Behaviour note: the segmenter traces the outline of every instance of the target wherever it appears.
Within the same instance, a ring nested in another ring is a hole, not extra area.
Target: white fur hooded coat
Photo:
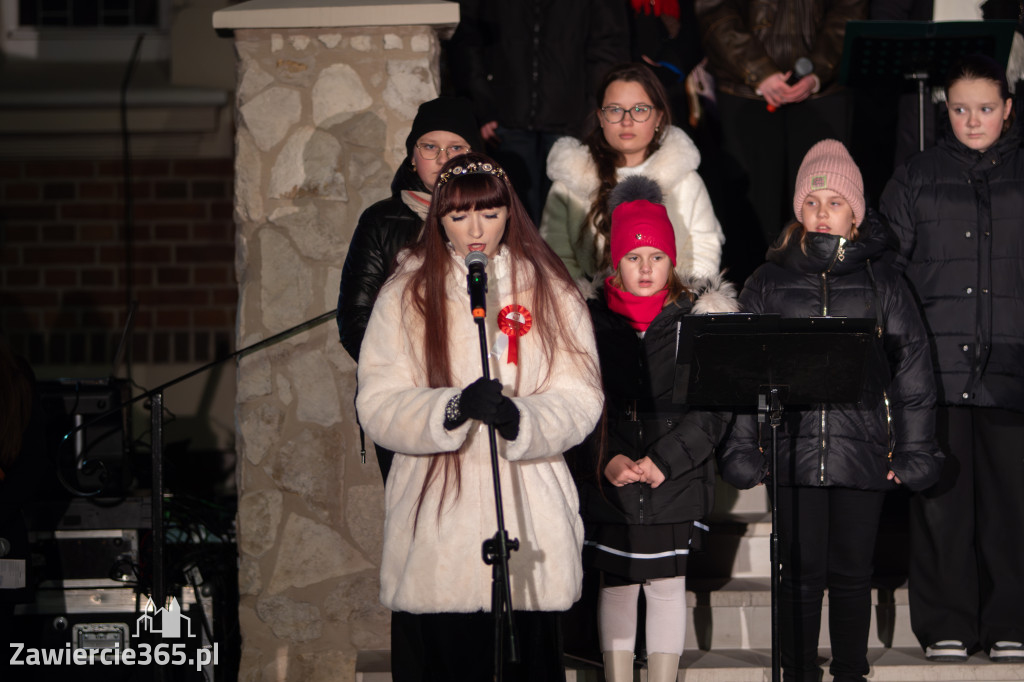
[[[640,165],[617,169],[617,181],[634,174],[644,175],[657,182],[663,192],[667,211],[675,231],[677,251],[676,268],[681,277],[710,277],[718,275],[724,234],[716,217],[706,187],[697,172],[701,153],[682,129],[672,126],[667,131],[661,147]],[[566,137],[556,141],[547,159],[547,174],[553,183],[547,198],[541,221],[541,234],[566,265],[574,279],[589,278],[598,273],[596,254],[607,248],[607,241],[591,223],[580,240],[580,232],[599,185],[596,167],[587,147],[576,138]]]
[[[380,599],[389,609],[414,613],[490,611],[492,568],[481,561],[481,544],[496,533],[496,521],[487,427],[473,419],[450,431],[444,428],[446,402],[481,375],[479,332],[471,314],[466,285],[467,266],[455,254],[448,290],[449,337],[455,388],[429,388],[424,370],[422,322],[403,300],[403,291],[418,263],[408,258],[382,290],[373,310],[359,356],[357,408],[360,422],[371,440],[396,452],[386,486],[386,510]],[[486,267],[489,275],[486,329],[491,377],[499,379],[521,414],[518,438],[507,442],[497,434],[504,517],[509,538],[519,538],[519,549],[511,553],[510,564],[513,609],[522,610],[564,611],[579,598],[582,577],[581,552],[583,532],[577,491],[562,453],[583,440],[596,427],[603,405],[592,324],[585,304],[574,290],[559,297],[560,314],[586,355],[581,359],[556,350],[552,372],[543,363],[538,334],[528,332],[519,338],[518,364],[509,364],[496,319],[500,309],[513,301],[509,258],[504,246]],[[425,497],[416,527],[414,521],[418,499],[432,454],[457,450],[462,453],[461,488],[457,498],[450,487],[441,514],[437,513],[441,482],[437,478]],[[517,303],[530,308],[533,277],[519,270]],[[519,396],[513,396],[517,371],[520,375]]]

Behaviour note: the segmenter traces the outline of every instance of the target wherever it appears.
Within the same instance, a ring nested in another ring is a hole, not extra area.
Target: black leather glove
[[[469,419],[477,419],[486,424],[493,424],[499,406],[504,398],[501,393],[502,387],[499,381],[495,379],[485,379],[481,377],[466,387],[456,399],[452,399],[446,407],[445,428],[450,430],[457,427]]]
[[[507,441],[512,441],[516,439],[518,435],[520,422],[520,412],[512,400],[506,396],[502,396],[502,400],[497,409],[494,421],[494,425],[499,434]]]

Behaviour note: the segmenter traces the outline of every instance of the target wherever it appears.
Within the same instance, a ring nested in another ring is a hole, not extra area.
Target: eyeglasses
[[[627,112],[635,123],[642,123],[649,119],[654,108],[652,105],[644,104],[637,104],[627,109],[619,106],[614,106],[602,107],[600,110],[602,116],[606,122],[614,124],[619,123],[623,120]]]
[[[418,143],[414,146],[419,150],[421,156],[426,160],[436,160],[439,156],[441,152],[445,152],[448,159],[467,153],[472,150],[469,145],[451,145],[447,147],[441,147],[437,145],[428,143]]]

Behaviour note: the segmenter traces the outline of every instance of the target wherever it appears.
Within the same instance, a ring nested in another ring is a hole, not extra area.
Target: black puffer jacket
[[[380,290],[394,266],[396,256],[401,249],[412,244],[419,236],[424,222],[401,200],[401,190],[427,191],[421,180],[406,159],[396,173],[391,184],[392,196],[377,202],[363,211],[353,235],[343,268],[339,293],[337,322],[342,345],[354,360],[358,361],[360,347],[374,303]]]
[[[910,489],[924,489],[937,480],[942,457],[934,436],[935,389],[924,326],[906,283],[895,268],[877,261],[892,243],[892,235],[876,213],[870,210],[861,226],[859,240],[850,242],[829,234],[807,234],[805,254],[795,238],[784,251],[769,251],[769,260],[750,276],[740,296],[741,306],[750,313],[778,313],[787,318],[804,318],[824,315],[879,319],[884,329],[881,348],[888,363],[874,363],[861,404],[823,404],[812,410],[785,410],[778,435],[778,484],[806,486],[833,486],[867,490],[886,490],[896,485],[885,478],[890,468]],[[740,488],[752,487],[763,480],[767,472],[771,433],[769,426],[759,426],[753,413],[736,416],[719,460],[723,479]]]
[[[643,482],[615,488],[596,467],[601,434],[595,432],[584,445],[586,456],[576,465],[580,484],[582,517],[589,523],[648,524],[682,523],[703,518],[711,511],[715,479],[713,455],[732,414],[694,409],[671,403],[675,374],[677,322],[696,308],[686,297],[666,307],[653,321],[642,339],[621,315],[609,311],[602,287],[588,303],[592,314],[606,397],[605,447],[610,456],[621,453],[636,461],[648,455],[667,479],[655,489]],[[734,287],[717,279],[692,285],[699,297],[696,310],[705,312],[737,310]]]
[[[1024,174],[1024,154],[1017,126],[1013,126],[984,154],[967,148],[950,133],[939,144],[914,156],[896,171],[881,197],[881,208],[900,240],[900,259],[926,319],[939,386],[940,404],[998,407],[1024,412]]]
[[[591,110],[600,81],[611,67],[628,59],[628,36],[626,24],[626,3],[621,0],[518,0],[514,2],[487,0],[460,0],[460,22],[450,44],[449,65],[458,93],[473,100],[478,121],[485,123],[495,120],[509,128],[578,135],[585,114]]]

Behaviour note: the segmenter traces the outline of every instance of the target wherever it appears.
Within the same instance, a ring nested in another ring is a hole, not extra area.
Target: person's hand
[[[621,487],[631,483],[635,483],[640,481],[644,474],[643,470],[632,460],[628,457],[622,454],[618,454],[611,458],[605,467],[604,474],[608,481],[617,487]]]
[[[642,481],[647,483],[653,488],[657,488],[667,479],[654,462],[650,458],[646,456],[636,462],[643,472]]]
[[[496,145],[500,144],[501,139],[497,136],[496,131],[498,123],[495,119],[482,125],[480,131],[481,136],[485,143]],[[472,150],[482,152],[485,150]]]
[[[896,481],[894,482],[898,485],[902,484],[899,478],[895,472],[890,469],[887,474],[887,480],[892,481]]]
[[[764,98],[769,105],[777,108],[787,103],[788,92],[791,88],[786,82],[791,72],[777,72],[765,78],[758,86],[757,90]]]
[[[500,405],[505,397],[501,394],[502,388],[501,383],[496,379],[486,379],[481,377],[462,390],[459,402],[459,409],[461,416],[471,419],[477,419],[487,424],[493,424]]]
[[[520,422],[520,411],[511,399],[503,395],[500,403],[496,411],[493,424],[498,433],[507,441],[512,441],[516,439],[518,435]]]
[[[797,103],[805,100],[817,91],[820,85],[820,81],[815,74],[810,74],[800,79],[795,85],[788,86],[788,92],[786,96],[788,103]]]

